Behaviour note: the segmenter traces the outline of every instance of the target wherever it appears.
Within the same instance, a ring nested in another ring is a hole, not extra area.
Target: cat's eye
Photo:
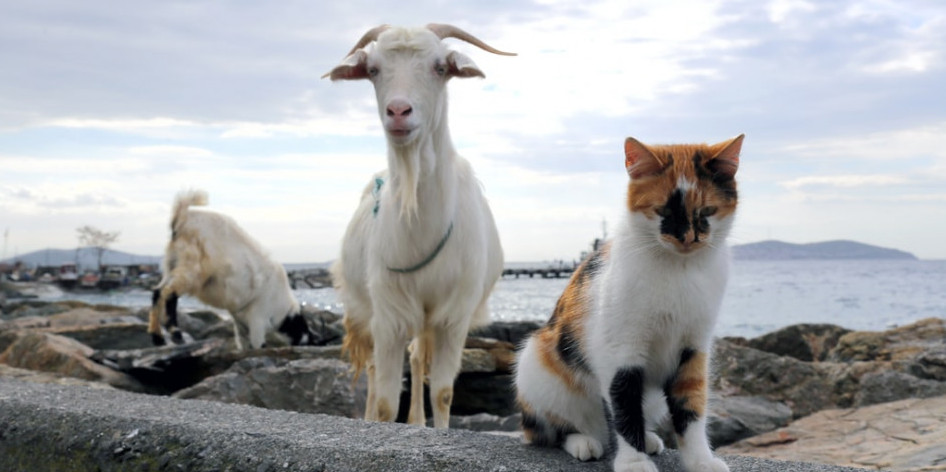
[[[654,209],[654,210],[656,214],[662,217],[668,217],[672,214],[671,210],[666,207],[658,207]]]
[[[708,206],[699,210],[699,216],[702,217],[708,217],[714,215],[718,211],[717,207],[713,206]]]

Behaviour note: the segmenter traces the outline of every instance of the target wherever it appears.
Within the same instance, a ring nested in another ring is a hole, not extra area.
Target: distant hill
[[[732,246],[734,259],[745,260],[835,260],[870,259],[884,259],[917,260],[916,256],[908,252],[887,248],[883,248],[853,241],[842,240],[802,244],[796,244],[779,241],[770,240],[761,242]]]
[[[74,249],[44,249],[20,255],[0,261],[0,263],[12,264],[16,262],[22,262],[26,267],[47,266],[57,266],[67,263],[77,263],[80,269],[95,269],[98,263],[96,249],[89,247]],[[116,250],[106,249],[103,255],[102,264],[107,265],[159,264],[162,258],[161,256],[147,256],[132,254]]]

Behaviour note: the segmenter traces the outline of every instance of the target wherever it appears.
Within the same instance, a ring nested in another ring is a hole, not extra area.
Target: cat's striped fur
[[[618,226],[615,237],[580,265],[562,294],[548,323],[528,338],[517,358],[516,384],[525,440],[536,445],[561,447],[581,461],[603,457],[609,444],[615,444],[614,471],[657,472],[648,455],[663,450],[663,443],[653,431],[668,415],[686,468],[691,472],[728,472],[726,464],[712,455],[705,433],[709,356],[713,330],[728,275],[729,257],[726,241],[737,204],[736,175],[743,136],[737,138],[713,145],[682,145],[648,146],[630,137],[625,144],[625,164],[629,177],[625,218]]]

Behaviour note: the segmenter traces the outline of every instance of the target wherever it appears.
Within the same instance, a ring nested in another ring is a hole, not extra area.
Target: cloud
[[[900,176],[882,175],[838,175],[836,176],[811,176],[801,177],[780,183],[782,186],[789,189],[798,189],[808,187],[834,187],[839,188],[870,187],[874,188],[895,185],[909,184],[909,179]]]

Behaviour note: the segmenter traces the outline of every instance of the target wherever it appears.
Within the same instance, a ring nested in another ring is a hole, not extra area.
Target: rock
[[[946,453],[946,396],[924,399],[910,399],[853,409],[838,409],[826,410],[796,421],[789,426],[718,449],[719,454],[735,454],[784,460],[795,460],[905,472],[942,470]]]
[[[463,416],[459,415],[451,415],[449,427],[452,429],[462,429],[474,431],[491,432],[516,432],[520,430],[521,416],[519,413],[512,415],[503,417],[486,413],[479,413],[479,414]],[[428,425],[432,426],[432,418],[428,418]]]
[[[363,390],[355,388],[348,363],[329,359],[303,359],[291,360],[262,357],[239,360],[227,372],[206,379],[194,386],[173,394],[178,398],[201,399],[251,405],[268,408],[310,413],[320,413],[359,419],[364,414],[365,394]]]
[[[89,326],[70,327],[53,330],[51,332],[74,339],[94,349],[102,349],[119,350],[147,348],[152,346],[151,336],[147,331],[147,325],[139,321],[134,323],[112,323]]]
[[[216,339],[187,343],[178,345],[172,344],[162,346],[123,350],[97,350],[88,357],[98,363],[131,376],[147,388],[150,393],[169,394],[197,383],[205,378],[229,367],[234,361],[226,362],[225,366],[221,367],[208,362],[207,359],[220,359],[215,354],[224,349],[225,341]]]
[[[717,340],[713,357],[716,374],[713,384],[713,390],[720,396],[759,396],[787,404],[796,418],[807,415],[819,410],[835,406],[833,393],[834,383],[831,377],[831,366],[800,361],[791,357],[783,357],[742,346],[738,346],[724,340]]]
[[[0,378],[7,378],[20,380],[37,383],[42,383],[62,385],[74,385],[97,389],[114,389],[114,387],[101,382],[84,380],[72,377],[65,376],[53,373],[41,372],[13,367],[4,364],[0,364]]]
[[[938,318],[927,318],[914,323],[883,332],[870,332],[860,331],[847,333],[840,338],[836,347],[829,353],[828,360],[837,362],[870,361],[884,360],[888,361],[911,360],[931,350],[940,350],[944,339],[946,339],[946,320]]]
[[[67,337],[46,333],[26,333],[21,336],[0,355],[0,362],[10,366],[44,372],[49,372],[87,380],[104,382],[118,388],[139,392],[147,391],[142,384],[129,376],[96,363],[88,358],[94,352],[91,348]]]
[[[715,447],[731,444],[739,440],[777,429],[787,425],[792,418],[792,411],[785,403],[774,402],[761,397],[734,396],[715,399],[710,403],[710,415],[708,419],[707,432],[711,444]]]
[[[513,376],[509,374],[477,373],[460,373],[454,384],[454,395],[451,413],[459,415],[469,415],[481,413],[488,413],[500,416],[508,416],[518,412],[515,402],[515,393]]]
[[[749,347],[774,354],[785,356],[789,356],[802,361],[824,361],[829,353],[838,343],[840,337],[851,331],[833,324],[799,324],[786,327],[759,337],[748,340],[745,344]]]
[[[889,371],[883,371],[864,376],[860,382],[860,387],[855,396],[854,406],[864,406],[911,398],[916,399],[933,397],[946,395],[946,382],[924,379],[903,372]]]
[[[510,343],[517,348],[527,336],[537,329],[544,325],[544,323],[536,322],[500,322],[498,321],[475,329],[470,332],[470,336],[494,339]]]

